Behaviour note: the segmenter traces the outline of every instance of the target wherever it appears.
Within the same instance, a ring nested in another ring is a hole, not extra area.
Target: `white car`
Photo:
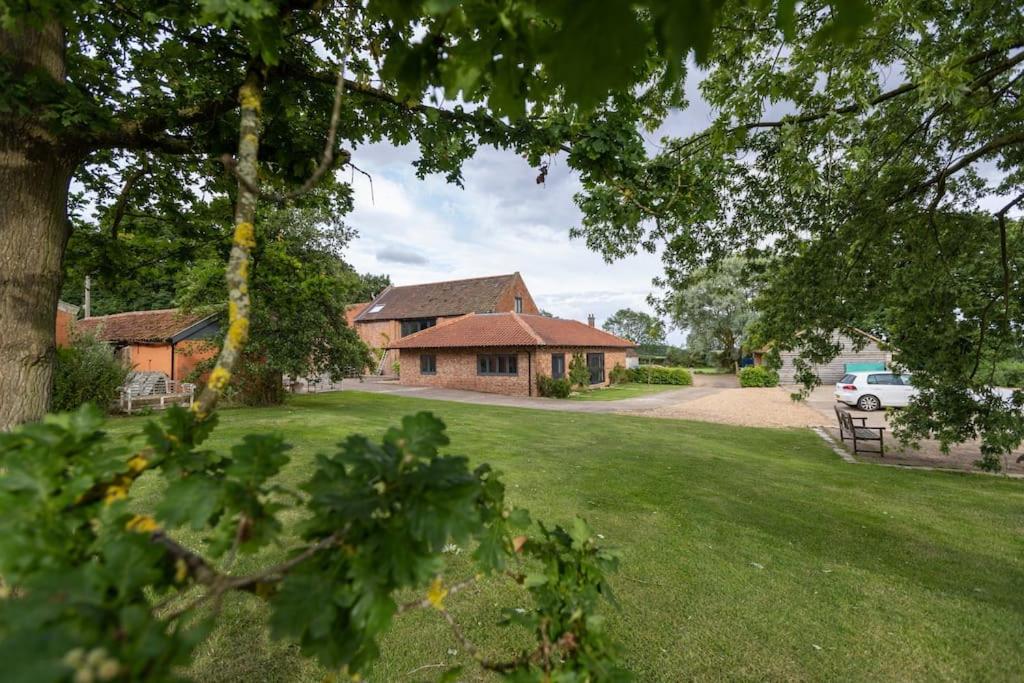
[[[874,411],[884,407],[906,407],[916,392],[909,375],[883,371],[860,371],[846,374],[835,386],[835,396],[836,400],[864,411]]]

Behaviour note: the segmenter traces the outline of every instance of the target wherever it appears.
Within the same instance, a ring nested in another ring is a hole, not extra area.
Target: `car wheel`
[[[881,406],[879,399],[872,395],[864,395],[857,401],[857,407],[861,410],[868,412],[877,411]]]

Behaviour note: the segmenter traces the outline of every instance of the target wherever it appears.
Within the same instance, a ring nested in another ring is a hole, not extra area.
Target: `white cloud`
[[[651,311],[646,300],[652,289],[651,280],[662,271],[659,256],[644,253],[609,265],[579,241],[569,240],[569,231],[581,218],[571,197],[580,185],[564,164],[554,163],[543,186],[535,182],[537,171],[513,153],[484,147],[464,166],[465,190],[446,183],[442,177],[416,178],[411,162],[417,153],[414,147],[396,149],[384,144],[361,147],[356,154],[356,163],[373,176],[372,197],[369,180],[355,176],[355,210],[346,220],[360,232],[347,257],[361,271],[389,273],[396,284],[409,284],[520,271],[540,307],[560,316],[583,320],[592,312],[599,323],[622,307]],[[675,334],[672,340],[681,342],[681,335]]]

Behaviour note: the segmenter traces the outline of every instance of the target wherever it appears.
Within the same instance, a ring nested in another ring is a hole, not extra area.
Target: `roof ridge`
[[[546,345],[545,340],[529,325],[528,321],[524,320],[519,313],[511,312],[511,314],[521,327],[537,341],[540,346]]]
[[[446,280],[400,285],[395,285],[389,288],[399,289],[412,287],[416,287],[474,281],[481,280],[508,278],[514,277],[518,271],[517,272],[494,275],[481,276],[466,278],[461,278]]]
[[[90,316],[87,318],[83,318],[83,320],[94,320],[119,316],[141,315],[148,314],[165,313],[176,312],[183,315],[189,315],[181,312],[181,307],[173,307],[175,308],[156,309],[133,311],[125,311],[116,313],[106,314],[98,316]]]
[[[397,341],[401,341],[414,338],[418,336],[444,326],[467,318],[477,314],[474,312],[470,312],[447,320],[443,324],[439,325],[435,323],[435,325],[425,328],[411,334],[401,337]]]

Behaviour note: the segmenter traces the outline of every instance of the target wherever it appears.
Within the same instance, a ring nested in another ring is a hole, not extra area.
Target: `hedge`
[[[628,370],[629,381],[637,383],[676,385],[692,386],[693,380],[692,375],[687,369],[679,367],[667,367],[652,365],[644,365]]]
[[[749,366],[742,369],[739,374],[740,387],[776,387],[779,383],[779,376],[777,372],[764,366]]]

